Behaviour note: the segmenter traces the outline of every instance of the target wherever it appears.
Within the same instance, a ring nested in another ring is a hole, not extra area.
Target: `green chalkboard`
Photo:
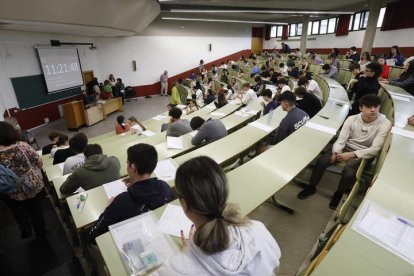
[[[34,75],[30,76],[11,78],[12,83],[16,96],[18,102],[21,109],[25,108],[29,108],[41,105],[77,95],[81,94],[81,88],[79,87],[48,94],[46,84],[43,75]]]

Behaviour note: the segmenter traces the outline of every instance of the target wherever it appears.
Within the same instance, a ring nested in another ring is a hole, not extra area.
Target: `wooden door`
[[[84,82],[85,88],[86,86],[89,82],[93,80],[94,76],[94,74],[93,70],[89,70],[91,71],[84,71],[82,72],[83,76],[83,77]]]
[[[262,38],[252,37],[251,47],[251,51],[254,53],[263,52],[263,40]]]

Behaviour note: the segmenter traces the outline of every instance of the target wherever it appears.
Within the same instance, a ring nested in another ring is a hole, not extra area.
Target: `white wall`
[[[335,36],[335,34],[308,36],[311,38],[316,38],[316,40],[307,40],[307,48],[345,48],[353,46],[362,47],[365,31],[352,31],[346,36]],[[413,37],[414,28],[404,29],[389,31],[381,31],[378,27],[377,29],[373,47],[390,47],[393,45],[398,45],[401,47],[414,47],[414,35]],[[276,45],[279,50],[280,48],[280,42],[277,42],[275,37],[268,41],[264,41],[264,49],[272,49]],[[291,41],[287,40],[287,44],[292,48],[300,48],[300,41]]]
[[[112,73],[117,77],[122,78],[125,84],[135,86],[152,84],[159,81],[159,76],[165,69],[169,71],[169,75],[172,76],[198,66],[200,59],[208,62],[251,47],[251,25],[228,24],[224,27],[222,23],[164,21],[157,19],[139,36],[124,38],[96,38],[98,61],[102,79]],[[137,61],[137,72],[132,71],[132,60]],[[212,44],[212,52],[208,51],[208,44]]]
[[[63,42],[95,42],[91,38],[67,36],[61,36],[52,34],[32,33],[12,31],[0,31],[0,95],[4,100],[4,106],[0,99],[0,119],[3,119],[3,114],[6,108],[19,107],[10,78],[40,74],[42,74],[40,64],[34,46],[39,45],[50,45],[50,39],[57,39]],[[91,51],[85,46],[77,46],[81,63],[82,70],[94,70],[95,74],[99,74],[99,70],[95,51]]]

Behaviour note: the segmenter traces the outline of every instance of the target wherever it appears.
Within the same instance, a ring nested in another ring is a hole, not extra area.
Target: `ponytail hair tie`
[[[206,216],[210,218],[222,219],[224,218],[221,212],[217,212],[215,213],[207,214]]]

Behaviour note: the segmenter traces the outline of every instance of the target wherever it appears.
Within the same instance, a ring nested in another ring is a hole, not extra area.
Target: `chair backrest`
[[[315,64],[310,64],[309,67],[309,71],[313,73],[314,74],[315,74],[316,66]]]
[[[315,65],[315,69],[314,73],[315,75],[320,74],[320,73],[322,70],[322,65]]]
[[[349,70],[343,69],[345,70],[343,82],[342,84],[348,84],[353,77],[352,72]]]
[[[388,78],[391,80],[398,79],[399,79],[399,75],[400,76],[404,69],[403,67],[393,66],[391,66]]]
[[[342,69],[341,68],[338,74],[337,80],[340,84],[344,84],[344,80],[345,74],[346,71]]]
[[[314,75],[313,78],[318,84],[322,92],[323,96],[322,102],[324,106],[325,105],[329,97],[329,86],[327,82],[320,76],[316,75]]]
[[[191,79],[189,79],[187,78],[183,80],[183,85],[187,87],[191,88]]]
[[[180,98],[181,103],[185,105],[187,102],[187,97],[189,93],[187,89],[188,88],[182,85],[179,84],[178,83],[177,88]]]

